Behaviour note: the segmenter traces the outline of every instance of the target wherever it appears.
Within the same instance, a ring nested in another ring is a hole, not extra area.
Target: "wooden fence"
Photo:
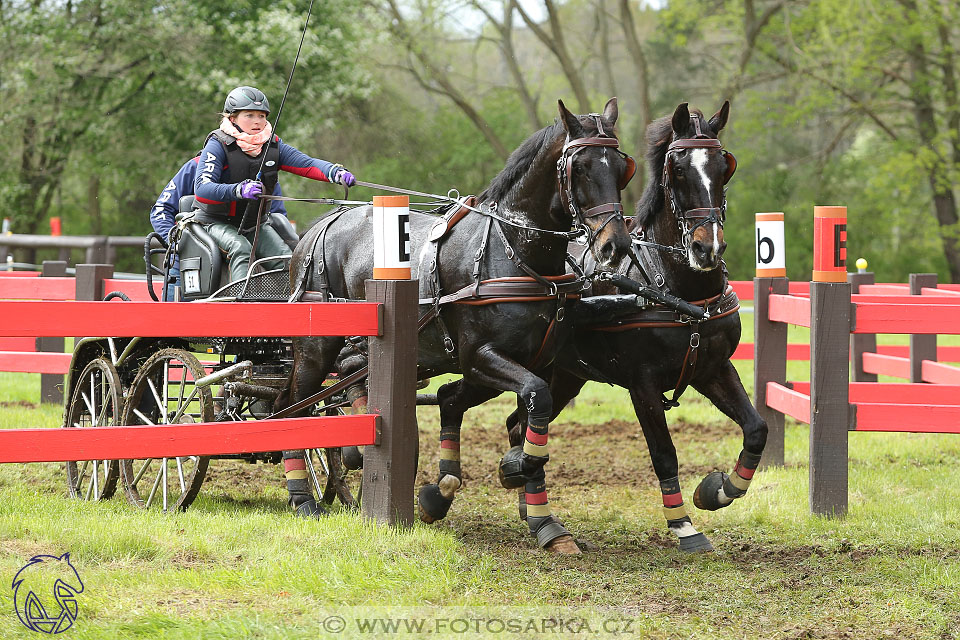
[[[9,288],[35,300],[0,300],[0,337],[54,338],[68,335],[151,336],[203,335],[220,336],[291,336],[370,335],[369,412],[364,415],[154,426],[107,426],[88,429],[0,429],[0,462],[30,462],[228,454],[369,444],[364,456],[363,512],[385,523],[413,523],[413,493],[418,437],[416,423],[417,281],[375,280],[367,282],[367,303],[168,303],[80,300],[81,296],[98,300],[116,284],[107,275],[113,270],[107,265],[86,265],[75,280],[75,300],[43,300],[68,290],[58,278],[16,277],[26,289]]]
[[[937,288],[934,274],[914,274],[909,285],[872,285],[872,274],[845,274],[845,261],[839,257],[840,276],[850,281],[812,281],[807,295],[790,291],[786,277],[759,277],[754,280],[755,327],[755,404],[771,430],[764,456],[766,464],[783,464],[783,415],[788,415],[810,425],[810,504],[812,513],[827,515],[846,514],[848,487],[848,431],[873,431],[960,434],[960,369],[937,362],[936,334],[960,335],[960,297],[955,290]],[[787,323],[810,328],[810,382],[786,382]],[[910,334],[911,342],[907,355],[884,355],[876,352],[876,334]],[[912,382],[878,384],[876,374],[899,376]],[[851,365],[856,375],[850,382]]]

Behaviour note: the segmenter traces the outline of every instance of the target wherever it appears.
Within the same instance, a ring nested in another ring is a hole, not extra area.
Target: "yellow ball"
[[[865,270],[868,266],[868,264],[867,260],[861,257],[856,260],[856,267],[861,270]]]

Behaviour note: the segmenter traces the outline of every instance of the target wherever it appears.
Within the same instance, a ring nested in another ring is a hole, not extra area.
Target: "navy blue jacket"
[[[194,188],[200,156],[198,155],[185,163],[160,194],[150,213],[150,221],[155,231],[166,240],[170,230],[175,224],[175,217],[179,211],[179,201],[182,196],[195,194]],[[270,201],[269,211],[287,216],[287,212],[282,201]],[[279,181],[274,190],[273,195],[282,195]]]
[[[231,202],[231,213],[237,201],[242,199],[235,194],[238,181],[232,181],[226,159],[226,151],[222,143],[215,137],[210,137],[200,154],[201,161],[195,178],[194,189],[198,201],[213,205]],[[320,181],[332,182],[331,177],[341,170],[341,166],[324,160],[313,158],[279,140],[278,142],[280,170]]]

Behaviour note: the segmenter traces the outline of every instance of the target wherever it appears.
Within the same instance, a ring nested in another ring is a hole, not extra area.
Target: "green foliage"
[[[306,9],[293,1],[216,3],[179,0],[145,3],[82,0],[69,3],[14,3],[0,6],[4,54],[0,63],[0,78],[4,91],[3,127],[11,133],[10,161],[0,165],[0,198],[9,203],[15,232],[43,232],[44,217],[60,215],[65,234],[100,232],[116,235],[144,235],[150,230],[147,213],[160,190],[182,163],[199,149],[207,132],[216,127],[226,91],[239,84],[256,84],[268,94],[276,116],[303,27]],[[335,120],[340,102],[370,91],[370,76],[356,66],[367,40],[358,22],[359,8],[319,0],[315,5],[291,91],[297,96],[285,105],[279,133],[296,145],[323,123]]]

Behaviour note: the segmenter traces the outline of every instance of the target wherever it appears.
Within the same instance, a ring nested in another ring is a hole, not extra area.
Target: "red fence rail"
[[[370,336],[369,415],[296,418],[256,421],[153,426],[114,426],[85,429],[0,429],[0,462],[30,462],[208,455],[376,444],[364,451],[363,506],[365,514],[387,523],[412,523],[417,443],[416,415],[417,281],[368,281],[365,303],[186,303],[55,301],[0,301],[0,336],[108,335],[113,336],[292,336],[359,335]]]

